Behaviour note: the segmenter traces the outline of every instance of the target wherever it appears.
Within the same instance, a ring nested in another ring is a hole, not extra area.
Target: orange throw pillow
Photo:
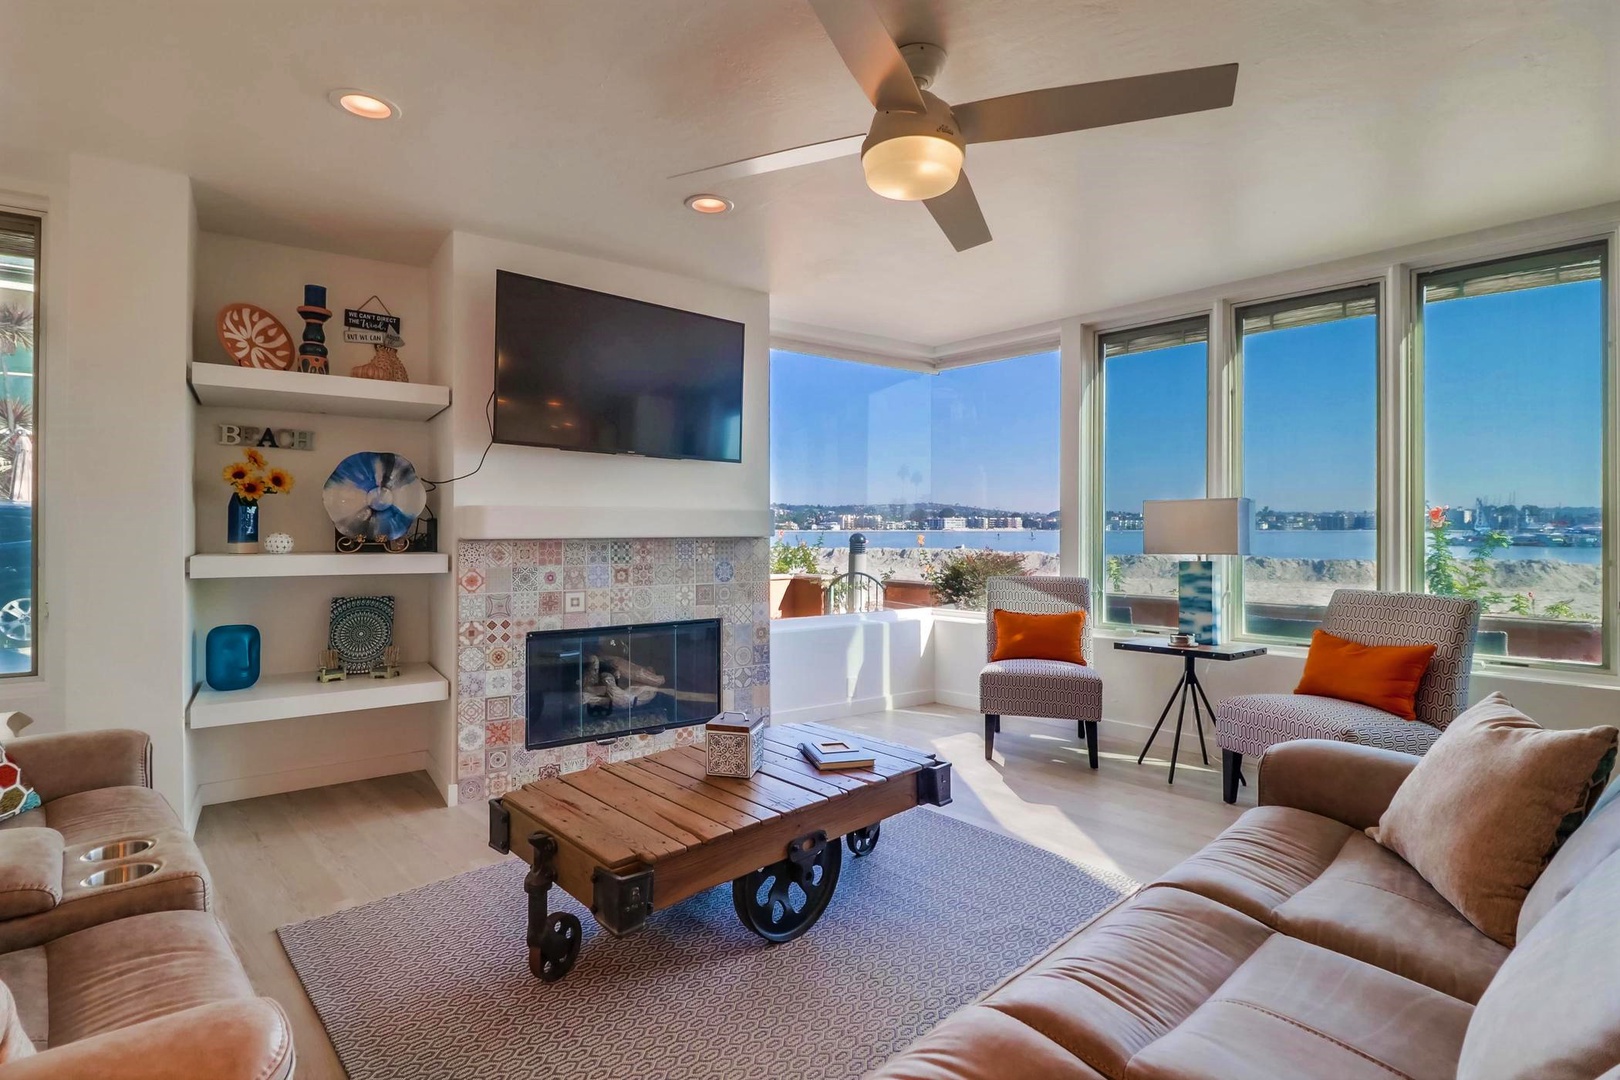
[[[1086,613],[1080,610],[1057,614],[1031,614],[995,609],[993,615],[996,634],[996,647],[991,660],[1034,659],[1052,660],[1084,665],[1081,638]]]
[[[1422,679],[1436,650],[1433,644],[1414,646],[1372,646],[1360,644],[1317,629],[1313,634],[1301,679],[1294,693],[1328,697],[1365,704],[1408,720],[1416,720],[1415,699]]]

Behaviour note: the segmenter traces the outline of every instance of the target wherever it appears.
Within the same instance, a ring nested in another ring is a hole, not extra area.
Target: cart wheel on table
[[[748,873],[733,881],[734,907],[742,923],[765,940],[775,943],[790,941],[808,931],[822,915],[833,895],[841,868],[842,846],[836,840],[825,843],[812,857],[802,860],[787,859]]]
[[[879,822],[865,828],[853,831],[845,836],[845,841],[851,854],[858,858],[870,854],[875,847],[880,835],[881,827]]]
[[[577,917],[567,912],[555,912],[548,915],[544,937],[540,946],[529,948],[529,965],[532,973],[545,982],[554,982],[568,974],[577,959],[582,939],[582,927]]]

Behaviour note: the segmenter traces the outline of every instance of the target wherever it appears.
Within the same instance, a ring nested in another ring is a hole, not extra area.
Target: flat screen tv
[[[654,457],[733,462],[741,461],[744,326],[740,323],[509,272],[496,271],[496,361],[493,439],[499,443]]]

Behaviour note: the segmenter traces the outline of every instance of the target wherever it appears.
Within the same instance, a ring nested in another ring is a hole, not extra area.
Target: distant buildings
[[[948,531],[963,530],[969,528],[968,518],[960,516],[944,517],[929,517],[925,522],[927,529],[935,531]]]

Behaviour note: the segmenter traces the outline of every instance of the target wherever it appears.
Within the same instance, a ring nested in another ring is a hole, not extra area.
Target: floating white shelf
[[[192,579],[268,578],[315,576],[417,575],[449,573],[450,567],[449,553],[413,552],[400,553],[361,552],[357,553],[296,553],[284,555],[256,554],[195,554],[187,559],[187,575]]]
[[[203,405],[329,414],[358,417],[426,421],[450,406],[450,389],[446,386],[372,380],[349,377],[241,367],[235,365],[191,363],[188,377],[194,397]]]
[[[313,670],[299,673],[263,676],[253,687],[237,691],[218,691],[200,684],[187,710],[188,727],[195,729],[237,725],[290,718],[383,708],[446,700],[449,695],[449,681],[428,663],[402,664],[400,676],[388,680],[352,675],[343,681],[319,683]]]

